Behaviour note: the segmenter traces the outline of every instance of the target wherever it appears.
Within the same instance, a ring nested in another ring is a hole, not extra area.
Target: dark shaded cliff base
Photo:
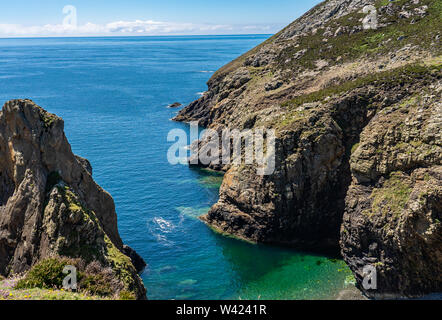
[[[123,245],[117,229],[117,217],[112,197],[95,183],[91,175],[92,169],[88,161],[73,154],[64,133],[64,123],[62,119],[47,112],[29,100],[13,100],[5,104],[0,114],[0,275],[10,277],[26,273],[33,266],[49,258],[66,259],[81,259],[83,267],[107,270],[106,279],[112,278],[118,285],[114,286],[118,292],[112,292],[112,296],[123,291],[139,299],[145,299],[146,291],[134,265],[141,269],[146,265],[140,257]]]
[[[198,121],[203,126],[218,130],[226,127],[239,129],[272,128],[276,130],[276,172],[269,176],[257,176],[255,165],[228,166],[208,165],[213,169],[226,171],[219,200],[202,219],[217,230],[251,241],[287,245],[303,249],[336,250],[340,247],[344,258],[354,273],[361,289],[362,269],[368,264],[377,266],[379,286],[376,292],[364,291],[369,297],[412,297],[442,290],[442,230],[441,147],[442,111],[441,107],[442,65],[440,33],[442,29],[442,2],[435,0],[372,1],[368,0],[329,0],[320,4],[267,41],[217,71],[208,82],[208,91],[199,99],[180,111],[175,121]],[[376,29],[363,30],[363,20],[369,15],[362,10],[366,4],[376,7],[378,24]]]

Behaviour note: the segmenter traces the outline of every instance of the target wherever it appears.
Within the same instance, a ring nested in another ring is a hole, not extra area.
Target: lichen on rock
[[[88,263],[96,262],[111,269],[114,277],[121,285],[120,289],[131,293],[140,300],[146,297],[146,291],[134,265],[129,257],[123,253],[124,247],[117,228],[117,218],[112,197],[93,181],[91,164],[86,160],[73,154],[63,131],[64,124],[62,119],[47,112],[29,100],[13,100],[7,102],[0,114],[0,275],[9,276],[25,273],[33,266],[48,258],[79,258]]]

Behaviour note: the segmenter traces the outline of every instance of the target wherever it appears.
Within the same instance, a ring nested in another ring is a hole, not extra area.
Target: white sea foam
[[[170,233],[175,227],[172,223],[160,217],[155,217],[153,220],[154,223],[159,227],[162,232],[166,233]]]
[[[174,242],[170,240],[167,238],[167,234],[171,233],[175,228],[175,226],[170,222],[160,217],[156,217],[148,221],[148,229],[152,236],[155,237],[156,241],[161,244],[165,246],[170,247],[174,245]]]

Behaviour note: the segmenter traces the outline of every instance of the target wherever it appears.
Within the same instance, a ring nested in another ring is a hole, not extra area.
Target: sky
[[[35,37],[58,36],[82,36],[183,35],[244,34],[271,34],[275,33],[293,21],[315,5],[321,2],[320,0],[169,0],[39,0],[0,0],[0,37]]]

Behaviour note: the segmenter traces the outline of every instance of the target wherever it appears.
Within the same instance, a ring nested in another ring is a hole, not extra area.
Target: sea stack
[[[146,265],[133,251],[124,246],[118,232],[115,206],[112,197],[92,180],[92,167],[87,160],[73,154],[64,132],[64,123],[62,119],[45,111],[30,100],[13,100],[6,103],[0,113],[0,276],[10,276],[25,273],[35,264],[48,258],[78,258],[88,264],[97,264],[110,269],[116,286],[139,299],[146,299],[146,291],[134,265],[130,258],[136,257],[136,264],[140,269]]]

